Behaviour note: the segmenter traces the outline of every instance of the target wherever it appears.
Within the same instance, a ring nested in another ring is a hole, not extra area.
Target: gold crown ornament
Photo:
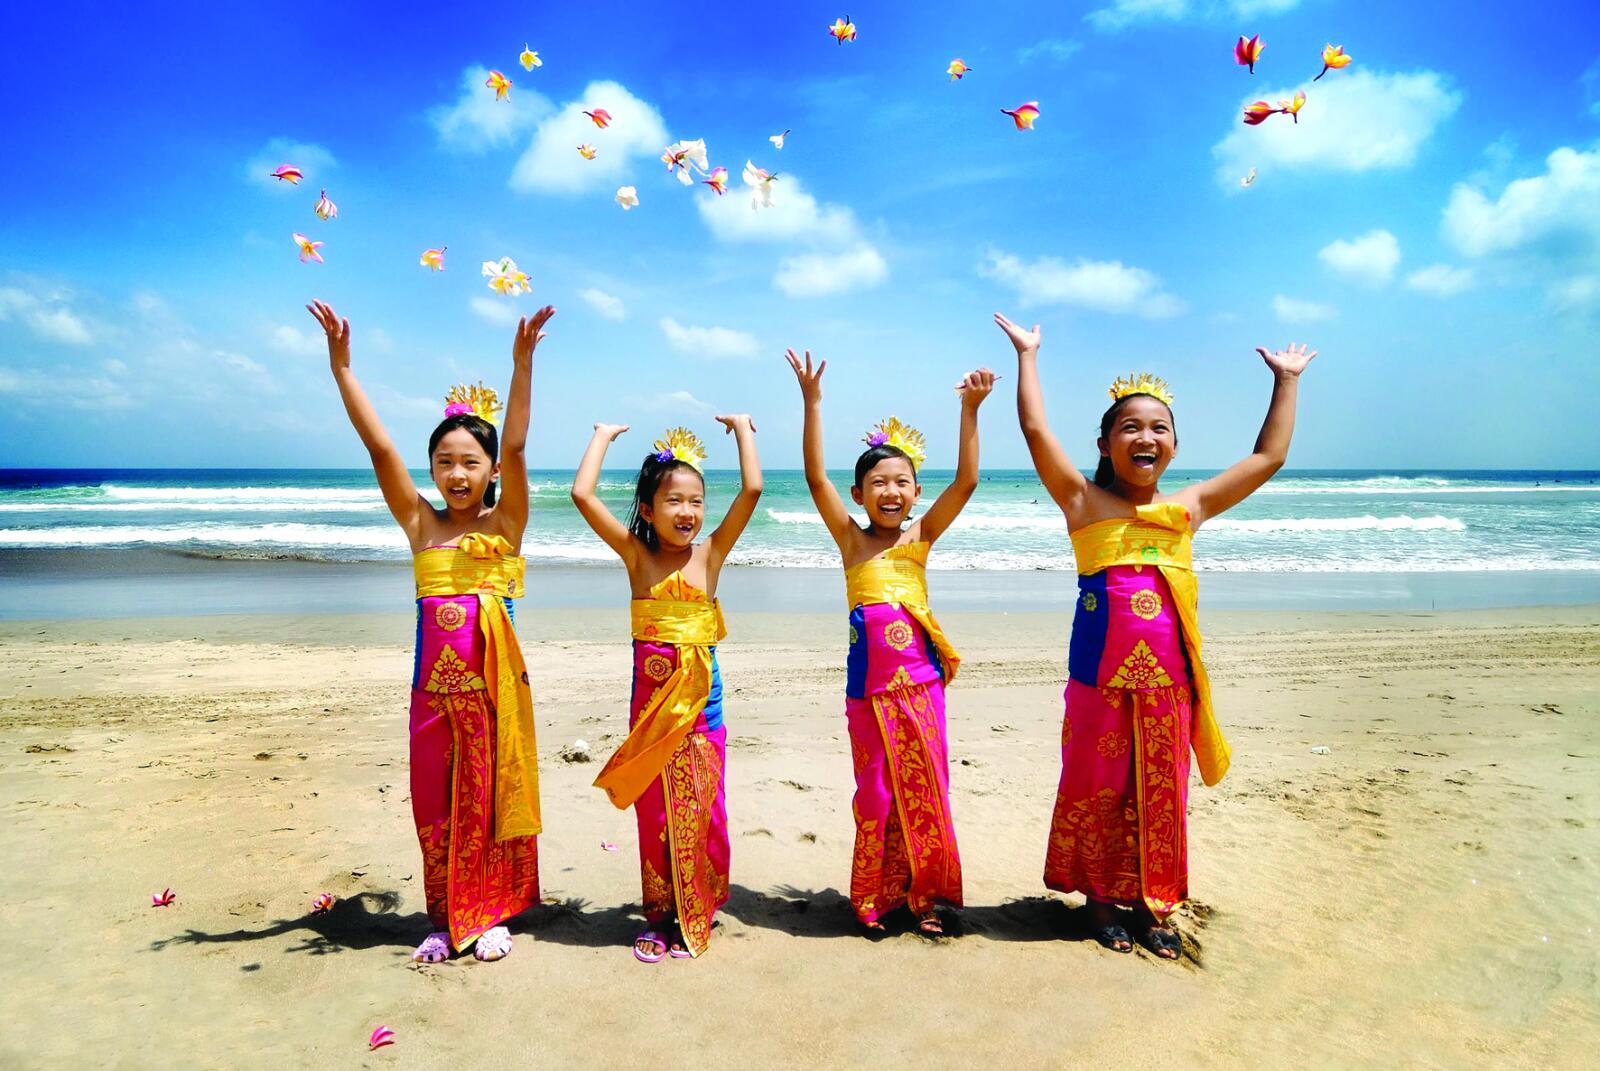
[[[662,462],[676,460],[686,464],[703,474],[702,465],[707,455],[703,444],[696,435],[683,426],[667,429],[667,431],[653,443],[656,450],[655,460]]]
[[[897,417],[891,416],[881,422],[863,438],[870,447],[887,445],[897,448],[907,455],[915,469],[920,469],[926,457],[925,439],[920,431],[902,422]]]
[[[445,413],[446,417],[466,414],[475,415],[492,424],[498,424],[497,414],[504,408],[499,402],[497,392],[492,388],[485,387],[480,380],[477,385],[459,384],[451,388],[445,397],[446,404]]]
[[[1148,394],[1170,407],[1173,400],[1173,395],[1169,386],[1164,379],[1154,377],[1147,373],[1142,372],[1119,378],[1110,386],[1108,394],[1116,402],[1130,396],[1140,394]]]

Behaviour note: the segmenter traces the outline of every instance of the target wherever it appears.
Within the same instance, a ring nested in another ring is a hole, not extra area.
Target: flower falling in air
[[[444,257],[447,247],[431,248],[424,251],[420,258],[419,264],[434,271],[441,271],[444,267]]]
[[[619,188],[615,196],[615,200],[626,212],[640,203],[636,188],[632,186],[624,186]]]
[[[1344,53],[1343,47],[1327,44],[1322,53],[1323,69],[1312,81],[1318,80],[1330,70],[1342,69],[1352,62],[1353,57]]]
[[[1285,114],[1289,114],[1297,125],[1298,119],[1298,113],[1306,101],[1306,96],[1303,91],[1297,91],[1292,101],[1279,100],[1279,110]]]
[[[703,173],[707,172],[708,162],[706,147],[703,138],[691,141],[681,140],[666,147],[661,157],[669,173],[676,173],[679,180],[683,185],[691,185],[693,181],[691,170],[691,166]]]
[[[788,129],[777,135],[769,136],[768,140],[780,151],[783,149],[786,137],[791,131]]]
[[[1266,101],[1258,100],[1247,106],[1244,110],[1244,122],[1249,125],[1258,125],[1270,116],[1279,110]]]
[[[753,209],[763,207],[771,207],[773,203],[772,198],[773,183],[777,180],[777,175],[757,167],[748,159],[742,174],[743,182],[755,191],[752,195],[751,205]]]
[[[303,262],[314,260],[321,264],[325,261],[318,251],[324,243],[319,241],[313,241],[303,234],[295,233],[291,236],[299,248],[299,259]]]
[[[1257,168],[1251,167],[1247,174],[1240,179],[1240,186],[1243,188],[1248,188],[1255,182],[1257,175]]]
[[[485,84],[495,91],[495,100],[507,100],[512,82],[497,70],[491,70]]]
[[[171,888],[166,888],[162,893],[151,894],[151,905],[154,907],[163,907],[168,906],[175,901],[176,895]]]
[[[725,194],[726,190],[728,173],[726,167],[718,166],[711,171],[707,179],[702,183],[711,187],[720,196]]]
[[[311,909],[313,914],[324,914],[330,911],[334,905],[336,899],[329,893],[323,892],[313,900]]]
[[[281,165],[272,172],[270,176],[282,181],[287,182],[292,185],[297,185],[303,177],[302,171],[298,168],[291,165]]]
[[[1031,129],[1040,112],[1037,101],[1029,101],[1019,106],[1015,110],[1001,109],[1002,113],[1011,116],[1018,130],[1026,130]]]
[[[526,273],[520,271],[514,261],[508,257],[503,257],[498,261],[487,261],[482,263],[482,275],[489,279],[488,286],[500,294],[508,296],[531,292],[531,284]]]
[[[317,216],[325,221],[329,220],[337,216],[337,206],[327,196],[326,190],[322,189],[314,210]]]
[[[952,81],[961,79],[971,69],[960,57],[952,60],[947,69],[947,71]]]
[[[592,111],[583,111],[583,114],[591,119],[598,128],[604,129],[610,125],[612,118],[609,112],[602,108],[597,108]]]
[[[841,45],[847,40],[853,41],[858,31],[848,15],[839,19],[827,31],[836,38],[837,43]]]
[[[592,144],[586,143],[577,147],[577,150],[582,157],[587,160],[594,160],[598,152]]]
[[[524,49],[519,57],[519,61],[525,70],[531,71],[536,67],[542,66],[542,61],[537,52],[531,50],[525,42]]]
[[[373,1050],[395,1043],[395,1033],[386,1026],[379,1025],[372,1033],[369,1038],[369,1048]]]
[[[1253,75],[1254,66],[1264,50],[1265,46],[1258,34],[1247,39],[1241,35],[1236,44],[1234,53],[1237,64],[1247,66]]]

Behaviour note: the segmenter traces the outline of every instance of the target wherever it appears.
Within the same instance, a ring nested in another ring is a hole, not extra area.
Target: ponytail
[[[491,480],[487,485],[483,499],[483,505],[486,507],[493,507],[495,500],[498,480]]]
[[[1109,488],[1115,479],[1114,470],[1109,457],[1101,456],[1092,480],[1095,485],[1102,488]]]

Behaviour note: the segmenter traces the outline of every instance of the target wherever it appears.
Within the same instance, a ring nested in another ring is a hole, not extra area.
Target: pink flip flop
[[[668,945],[662,936],[653,930],[646,930],[637,937],[633,945],[633,956],[642,963],[658,963],[666,957]],[[644,952],[638,947],[642,943],[648,943],[659,947],[662,951],[653,954]]]

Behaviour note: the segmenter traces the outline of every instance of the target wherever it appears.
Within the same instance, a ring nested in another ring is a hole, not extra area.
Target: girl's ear
[[[490,478],[491,481],[498,481],[501,474],[501,467],[499,462],[496,462],[492,468]]]
[[[862,489],[856,486],[852,486],[851,491],[852,500],[858,505],[864,505]]]
[[[1097,439],[1097,446],[1101,457],[1109,457],[1108,440],[1102,437]]]

